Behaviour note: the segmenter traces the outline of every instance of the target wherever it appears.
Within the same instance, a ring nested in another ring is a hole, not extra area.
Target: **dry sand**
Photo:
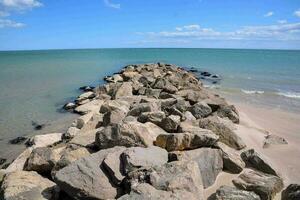
[[[241,120],[240,125],[237,125],[237,132],[247,145],[247,148],[253,148],[267,159],[280,173],[284,180],[285,187],[292,183],[300,183],[300,114],[295,113],[291,113],[276,109],[272,109],[236,102],[232,102],[239,110]],[[223,172],[218,176],[215,184],[209,188],[205,190],[206,199],[222,185],[232,185],[232,179],[239,175],[236,175]],[[263,148],[263,142],[267,133],[274,134],[283,137],[288,141],[288,145],[275,145],[268,148]],[[280,199],[280,194],[278,194],[275,199]]]

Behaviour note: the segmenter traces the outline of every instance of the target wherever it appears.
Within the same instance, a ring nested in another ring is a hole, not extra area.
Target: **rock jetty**
[[[51,133],[30,138],[26,145],[30,146],[4,170],[0,171],[1,193],[0,199],[9,200],[17,199],[44,200],[82,200],[91,199],[95,200],[114,199],[128,200],[133,199],[181,199],[200,200],[205,199],[204,194],[205,190],[215,184],[220,173],[224,171],[237,175],[230,186],[222,186],[208,199],[225,200],[233,199],[240,200],[270,200],[284,188],[283,181],[271,164],[253,149],[248,149],[246,144],[240,137],[234,126],[240,122],[238,111],[234,106],[227,103],[225,99],[203,87],[202,83],[193,73],[175,65],[158,63],[152,64],[129,65],[113,75],[105,77],[106,84],[95,87],[85,86],[80,89],[84,92],[73,102],[68,103],[63,107],[80,115],[70,126],[65,133]],[[299,186],[290,186],[285,191],[283,195],[285,200],[299,195]]]

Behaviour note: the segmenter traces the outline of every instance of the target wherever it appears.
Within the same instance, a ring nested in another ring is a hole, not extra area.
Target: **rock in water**
[[[282,200],[299,200],[300,198],[300,185],[298,184],[291,184],[282,192],[281,199]]]
[[[25,142],[28,138],[23,136],[19,136],[21,137],[18,137],[14,139],[9,140],[9,143],[12,144],[20,144]]]
[[[253,149],[249,149],[249,150],[242,152],[241,155],[242,158],[245,162],[248,167],[252,167],[253,168],[261,171],[265,173],[271,174],[277,176],[279,176],[278,175],[273,166],[268,162],[266,158],[264,158],[260,155]]]
[[[117,197],[119,188],[113,184],[107,176],[101,165],[104,159],[108,154],[119,150],[121,147],[116,147],[114,148],[102,150],[87,157],[82,158],[72,163],[66,167],[62,169],[57,172],[54,179],[61,189],[73,198],[78,200],[83,199],[93,199],[97,200],[108,199],[113,199]]]
[[[172,152],[170,153],[172,158],[172,160],[190,160],[195,161],[198,165],[200,172],[202,176],[202,180],[204,188],[206,188],[212,185],[215,181],[219,173],[222,171],[223,167],[222,153],[221,150],[208,148],[199,148],[201,149],[189,150],[191,151],[176,152]]]
[[[283,187],[283,183],[282,179],[276,176],[257,171],[254,171],[250,169],[246,169],[243,173],[239,175],[239,177],[233,180],[233,184],[237,187],[244,190],[251,191],[252,191],[259,195],[262,200],[271,200],[276,194],[277,193],[281,191]]]
[[[242,190],[240,190],[234,187],[227,186],[223,186],[219,188],[216,193],[215,196],[214,200],[261,200],[261,199],[256,193]]]
[[[168,154],[166,150],[158,147],[152,146],[147,148],[135,147],[131,148],[124,151],[121,156],[122,158],[122,162],[124,165],[124,172],[127,173],[142,167],[150,167],[159,166],[164,164],[167,163],[168,159]]]
[[[284,138],[274,135],[269,135],[265,137],[266,139],[264,141],[263,148],[268,148],[273,145],[281,145],[288,144],[288,143]]]
[[[48,200],[57,199],[59,190],[55,183],[41,176],[37,173],[32,171],[29,172],[25,171],[15,171],[17,172],[12,172],[5,175],[1,188],[1,193],[2,199],[9,200],[36,200]]]

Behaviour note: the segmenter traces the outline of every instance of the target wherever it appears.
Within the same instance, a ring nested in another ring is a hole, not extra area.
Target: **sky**
[[[49,49],[109,48],[152,48],[156,47],[167,48],[234,48],[277,49],[300,49],[300,0],[0,0],[0,50],[24,50]]]

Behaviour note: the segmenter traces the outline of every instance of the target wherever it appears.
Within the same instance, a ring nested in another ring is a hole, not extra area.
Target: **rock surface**
[[[271,135],[273,134],[266,136],[264,141],[263,148],[268,148],[274,145],[285,145],[289,143],[283,138],[279,136],[275,135]]]
[[[259,200],[261,199],[258,195],[253,192],[246,191],[237,189],[238,188],[227,186],[221,186],[217,191],[214,200]]]
[[[298,184],[291,184],[282,192],[281,199],[284,200],[299,200],[300,198],[300,185]]]

